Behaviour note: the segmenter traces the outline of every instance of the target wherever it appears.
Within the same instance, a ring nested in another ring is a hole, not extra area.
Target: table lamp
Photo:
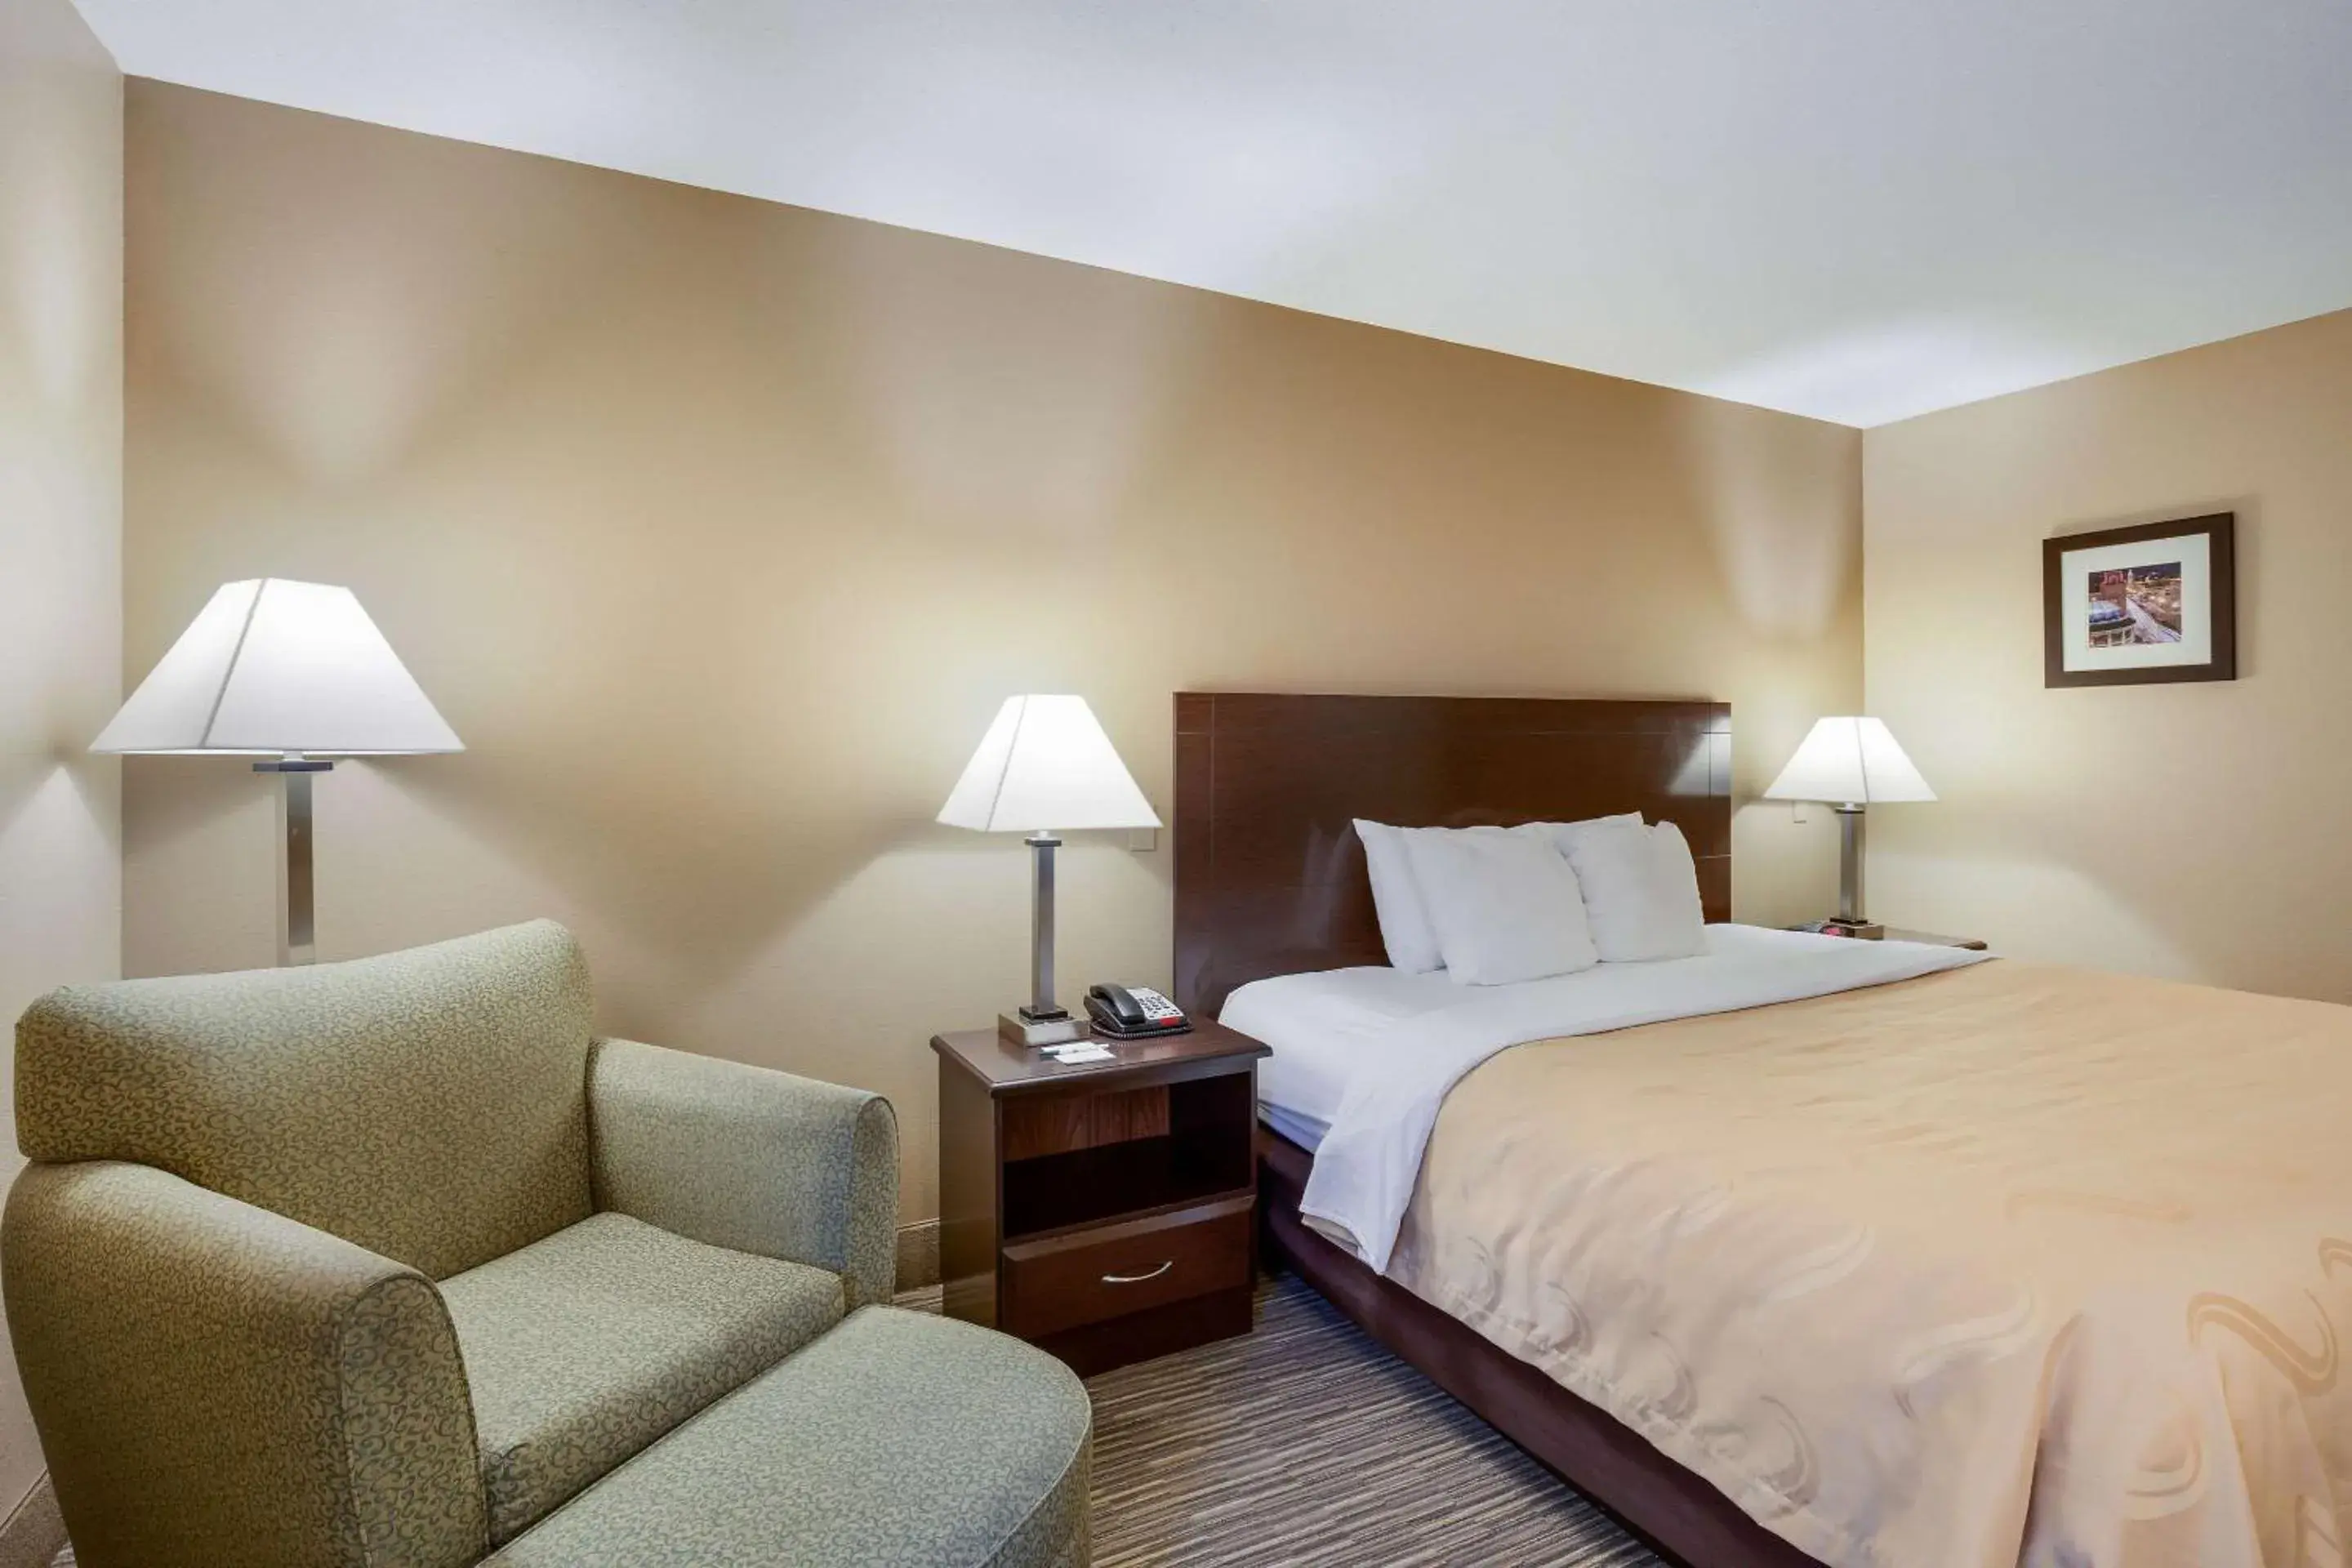
[[[331,769],[330,757],[443,753],[465,750],[349,588],[270,578],[223,584],[121,709],[89,748],[99,753],[262,755],[254,771],[277,773],[281,780],[278,963],[309,964],[315,959],[311,844],[313,774]]]
[[[942,824],[981,831],[1026,833],[1034,865],[1031,1001],[999,1020],[1001,1034],[1034,1047],[1081,1039],[1087,1027],[1055,1003],[1055,850],[1061,845],[1055,830],[1156,828],[1161,825],[1083,698],[1066,695],[1024,695],[1006,699],[936,819]]]
[[[1864,809],[1872,804],[1936,801],[1937,796],[1900,747],[1883,721],[1873,717],[1845,716],[1820,718],[1763,798],[1826,803],[1839,815],[1842,834],[1840,907],[1835,921],[1849,936],[1883,937],[1885,927],[1867,921],[1861,912]]]

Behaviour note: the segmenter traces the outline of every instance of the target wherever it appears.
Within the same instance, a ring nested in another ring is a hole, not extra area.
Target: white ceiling
[[[1865,426],[2352,305],[2352,7],[2336,0],[78,0],[126,72],[909,226]]]

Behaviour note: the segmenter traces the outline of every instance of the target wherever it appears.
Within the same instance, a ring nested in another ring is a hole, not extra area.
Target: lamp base
[[[998,1020],[1000,1036],[1032,1047],[1073,1042],[1087,1037],[1088,1028],[1083,1022],[1058,1009],[1058,1017],[1031,1016],[1030,1010],[1024,1008],[1016,1013],[1001,1015]]]
[[[1885,927],[1881,923],[1841,917],[1823,922],[1824,926],[1837,928],[1830,933],[1867,940],[1883,940],[1885,934]]]

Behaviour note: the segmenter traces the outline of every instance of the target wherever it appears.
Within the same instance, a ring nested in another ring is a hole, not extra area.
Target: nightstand
[[[1255,1069],[1266,1046],[1213,1023],[1200,1022],[1186,1035],[1144,1041],[1108,1041],[1112,1060],[1066,1066],[989,1029],[934,1037],[939,1063],[940,1241],[943,1312],[1017,1335],[1060,1357],[1083,1375],[1250,1331],[1255,1268]]]
[[[1989,951],[1989,945],[1984,939],[1942,934],[1898,927],[1887,927],[1885,932],[1885,939],[1974,951]]]
[[[1948,935],[1905,928],[1888,926],[1881,929],[1877,935],[1861,940],[1895,940],[1973,951],[1989,951],[1989,944],[1982,939]],[[1791,931],[1820,934],[1831,934],[1823,929],[1831,922],[1812,922],[1786,928]]]

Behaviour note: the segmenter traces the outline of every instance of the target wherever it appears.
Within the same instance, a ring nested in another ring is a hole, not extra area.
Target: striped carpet
[[[1663,1568],[1660,1559],[1556,1478],[1339,1315],[1294,1275],[1262,1286],[1255,1332],[1090,1379],[1097,1419],[1093,1500],[1097,1566],[1319,1564],[1396,1568],[1468,1564],[1540,1568]]]

